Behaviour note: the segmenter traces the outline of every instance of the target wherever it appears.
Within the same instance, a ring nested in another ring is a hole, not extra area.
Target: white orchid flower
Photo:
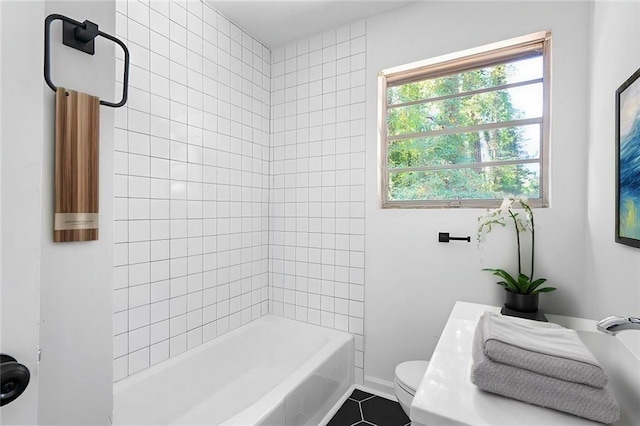
[[[491,210],[487,210],[486,214],[478,218],[479,224],[477,239],[480,244],[484,236],[492,230],[492,225],[499,225],[504,227],[513,220],[516,233],[518,260],[518,276],[522,273],[521,250],[519,234],[530,230],[532,234],[531,241],[532,246],[531,255],[531,270],[530,280],[533,280],[534,272],[534,255],[533,250],[535,242],[535,228],[533,220],[533,213],[526,197],[505,196],[499,208]],[[523,216],[522,211],[514,211],[514,204],[518,203],[524,210],[525,214]]]
[[[508,212],[512,207],[513,203],[515,199],[509,197],[505,197],[502,202],[501,206],[499,208],[502,214],[507,214]]]

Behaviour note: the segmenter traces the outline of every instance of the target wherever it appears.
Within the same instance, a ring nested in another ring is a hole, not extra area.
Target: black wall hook
[[[51,14],[45,19],[44,50],[44,77],[47,84],[55,93],[57,88],[52,81],[50,75],[50,25],[55,20],[59,20],[63,21],[63,44],[74,48],[89,54],[93,55],[95,51],[95,37],[100,36],[112,41],[120,46],[124,52],[124,67],[123,88],[122,97],[120,101],[116,103],[100,100],[100,105],[117,108],[125,105],[127,100],[128,92],[129,52],[124,42],[110,35],[99,30],[98,25],[90,21],[86,20],[82,23],[60,14]]]
[[[471,241],[471,237],[470,236],[464,237],[450,237],[449,233],[440,232],[438,241],[441,242],[447,243],[453,240],[456,241],[465,241],[469,242]]]

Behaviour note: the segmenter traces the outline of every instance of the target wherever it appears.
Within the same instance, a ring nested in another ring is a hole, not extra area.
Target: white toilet
[[[397,400],[409,418],[411,404],[417,389],[424,375],[430,361],[420,360],[415,360],[413,361],[407,361],[400,364],[396,367],[395,372],[394,389]]]

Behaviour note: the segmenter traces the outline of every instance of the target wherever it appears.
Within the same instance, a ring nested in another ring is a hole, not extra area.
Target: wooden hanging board
[[[98,240],[99,162],[99,98],[90,95],[58,87],[56,93],[55,177],[55,197],[54,242],[83,241]]]

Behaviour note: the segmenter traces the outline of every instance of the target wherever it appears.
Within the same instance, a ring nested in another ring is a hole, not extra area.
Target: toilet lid
[[[424,360],[419,360],[417,361],[409,361],[401,363],[396,367],[395,374],[396,382],[412,394],[414,394],[422,379],[426,371],[429,362]]]

